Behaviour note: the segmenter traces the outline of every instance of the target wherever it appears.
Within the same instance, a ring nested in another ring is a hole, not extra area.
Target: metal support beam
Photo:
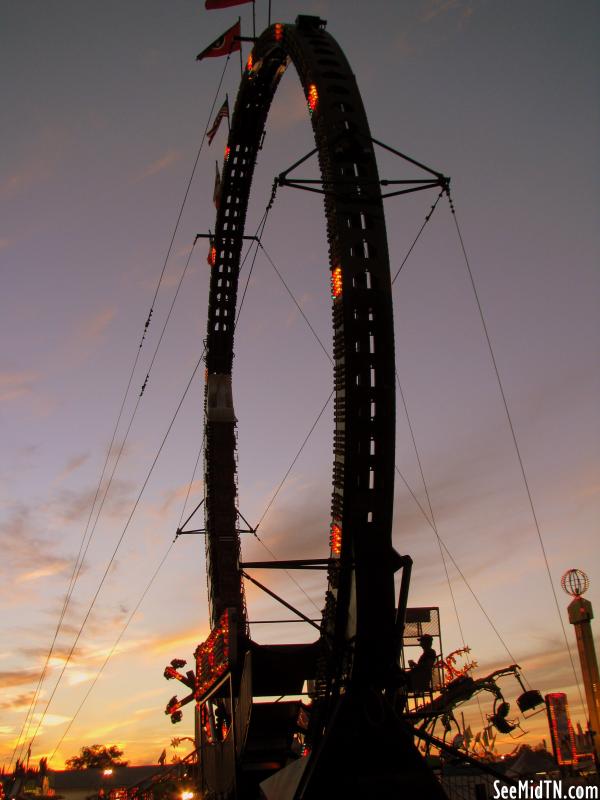
[[[197,529],[185,531],[178,529],[176,533],[176,538],[181,535],[202,535],[206,534],[206,530],[204,529]]]
[[[321,630],[321,626],[317,624],[310,618],[297,609],[274,592],[255,579],[251,577],[243,571],[241,571],[242,577],[251,582],[270,596],[282,604],[282,605],[290,610],[303,620],[315,628],[320,632]]]
[[[189,530],[184,530],[185,527],[190,521],[204,503],[205,499],[203,498],[193,510],[183,523],[176,531],[175,540],[181,535],[206,535],[206,528]],[[237,514],[245,523],[249,527],[246,529],[238,529],[238,534],[247,534],[249,533],[255,535],[256,531],[244,517],[238,509]],[[248,238],[257,238],[255,237],[245,237]],[[198,236],[202,236],[200,233]]]
[[[317,148],[313,148],[309,153],[302,157],[291,165],[288,169],[284,170],[279,176],[279,182],[283,180],[285,181],[289,173],[298,166],[303,163],[311,157],[317,152]]]
[[[178,533],[183,532],[183,528],[187,525],[192,518],[204,503],[204,497],[194,509],[183,523],[177,530]]]
[[[387,180],[389,181],[379,181],[377,185],[409,184],[411,188],[386,193],[381,195],[382,199],[425,190],[432,188],[444,188],[444,184],[438,181],[432,181],[428,180],[424,181],[417,180],[413,181],[407,180]],[[336,187],[348,185],[349,182],[340,181],[333,184],[328,184],[332,188],[324,189],[315,188],[305,184],[324,183],[316,179],[293,179],[293,180],[281,179],[280,175],[280,185],[320,194],[325,195],[331,195],[336,194]],[[356,184],[357,180],[351,183]]]
[[[206,529],[202,529],[197,529],[184,531],[180,529],[176,530],[176,539],[181,535],[206,535]],[[255,531],[252,529],[237,529],[237,534],[250,534],[255,535]]]
[[[208,233],[200,233],[196,234],[195,239],[196,240],[200,238],[215,239],[216,234]],[[248,240],[259,241],[259,237],[252,235],[243,235],[240,239]]]
[[[240,517],[247,526],[248,527],[248,531],[246,532],[250,532],[255,533],[256,531],[243,515],[239,509],[237,509],[237,513],[238,517]],[[256,240],[260,243],[259,239]]]
[[[406,179],[394,180],[384,179],[377,181],[366,181],[359,178],[341,179],[334,182],[327,182],[321,179],[289,178],[289,173],[310,158],[317,152],[316,148],[295,162],[280,174],[276,180],[279,185],[326,195],[335,193],[337,187],[347,185],[376,183],[381,186],[406,185],[408,188],[380,195],[383,199],[433,188],[440,188],[448,193],[450,185],[450,178],[372,137],[371,142],[392,153],[403,160],[434,176],[436,180],[428,179]],[[316,184],[325,188],[315,188],[308,184]]]
[[[399,661],[402,652],[406,612],[411,574],[413,562],[410,556],[400,556],[402,574],[399,595],[398,605],[396,613],[395,625],[396,653],[397,660]]]
[[[329,559],[299,559],[297,560],[273,560],[265,561],[243,562],[239,565],[243,569],[255,568],[258,569],[282,569],[286,570],[293,569],[314,569],[327,570],[334,560]]]
[[[449,183],[450,179],[446,176],[399,151],[371,137],[371,142],[392,153],[402,159],[435,176],[439,181],[446,181]]]
[[[249,625],[266,624],[279,624],[296,623],[305,622],[305,619],[280,619],[276,620],[249,620]],[[313,619],[312,621],[317,623],[320,622],[320,619]]]

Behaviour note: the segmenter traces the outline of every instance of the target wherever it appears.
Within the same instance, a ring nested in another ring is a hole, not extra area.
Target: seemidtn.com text
[[[539,781],[529,780],[518,781],[517,785],[509,786],[498,780],[494,781],[493,788],[494,792],[493,796],[494,800],[535,800],[539,798],[543,800],[599,800],[598,786],[588,785],[563,785],[563,780],[544,779]]]

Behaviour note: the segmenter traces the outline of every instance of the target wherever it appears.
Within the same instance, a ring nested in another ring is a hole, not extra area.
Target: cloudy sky
[[[150,469],[202,351],[209,276],[204,243],[191,250],[195,235],[213,226],[212,183],[226,131],[202,150],[113,443],[119,409],[225,62],[224,58],[195,63],[195,55],[234,22],[238,9],[207,13],[200,1],[23,0],[0,9],[0,72],[4,105],[0,159],[0,261],[2,270],[0,392],[1,635],[0,660],[0,764],[11,760],[58,625],[63,618],[33,717],[33,759],[52,754],[55,768],[86,743],[120,744],[134,763],[154,762],[173,736],[191,733],[191,712],[176,729],[162,711],[173,690],[161,676],[171,657],[188,658],[208,632],[203,544],[199,537],[182,537],[170,548],[187,499],[188,514],[202,497],[201,468],[193,475],[202,440],[202,374],[196,374],[149,478]],[[590,600],[600,609],[598,368],[598,42],[600,10],[596,2],[448,0],[371,1],[348,8],[344,2],[273,0],[273,20],[293,21],[298,12],[319,14],[343,47],[358,78],[374,137],[451,176],[456,208],[517,438],[563,619],[567,602],[558,582],[565,569],[580,566],[591,575]],[[447,562],[458,621],[434,533],[422,510],[430,511],[405,411],[398,404],[395,547],[415,560],[410,604],[440,606],[445,652],[470,644],[481,675],[516,658],[530,684],[545,692],[566,690],[576,720],[583,712],[534,521],[454,224],[444,199],[394,284],[397,368],[439,534],[472,589]],[[233,388],[239,425],[239,495],[243,516],[256,525],[330,392],[331,366],[265,256],[258,254],[238,328]],[[262,241],[327,349],[330,345],[329,278],[321,201],[311,194],[281,189]],[[265,545],[279,557],[323,556],[328,542],[332,411],[329,406],[258,530]],[[273,177],[313,147],[305,105],[294,70],[288,70],[271,112],[248,217],[248,232],[253,232],[267,204]],[[436,195],[426,193],[386,201],[392,268],[398,269]],[[312,616],[322,607],[321,579],[300,576],[301,589],[282,574],[270,583]],[[296,624],[253,628],[257,640],[308,641],[311,632]],[[235,97],[240,74],[237,56],[230,60],[216,102]],[[392,179],[415,175],[403,162],[381,151],[381,177]],[[280,613],[249,588],[250,617],[263,620]],[[64,615],[64,599],[81,549],[88,550]],[[542,714],[525,724],[532,742],[547,736]],[[259,542],[244,540],[244,555],[259,559],[268,553]],[[257,29],[266,25],[267,2],[257,1]],[[251,34],[251,6],[241,6],[244,34]],[[187,262],[187,269],[162,340],[161,333]],[[302,176],[316,176],[316,164],[308,162]],[[477,707],[468,717],[481,729]]]

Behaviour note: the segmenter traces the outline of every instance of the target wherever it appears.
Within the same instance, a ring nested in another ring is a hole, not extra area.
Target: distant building
[[[0,775],[0,800],[12,798],[16,800],[41,800],[41,798],[54,798],[58,800],[118,800],[125,797],[125,790],[138,787],[143,791],[151,787],[158,781],[176,781],[187,776],[192,767],[182,762],[176,765],[115,766],[106,770],[90,768],[79,770],[49,771],[43,774],[34,768],[16,779],[13,775]]]
[[[122,791],[143,781],[150,781],[154,777],[169,768],[156,765],[146,766],[118,766],[112,767],[110,772],[100,769],[67,770],[61,771],[49,771],[48,776],[50,792],[58,798],[63,798],[67,800],[96,800],[103,797],[107,800],[118,798]]]

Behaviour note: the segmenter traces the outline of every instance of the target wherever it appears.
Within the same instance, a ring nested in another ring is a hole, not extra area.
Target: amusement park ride
[[[475,680],[448,657],[434,697],[430,682],[419,694],[411,689],[403,667],[411,559],[392,548],[395,421],[395,365],[390,270],[382,199],[434,187],[449,195],[449,178],[372,139],[356,81],[342,51],[318,17],[299,16],[295,24],[273,24],[256,39],[241,82],[231,122],[214,233],[206,346],[205,449],[205,534],[211,634],[195,651],[195,669],[184,673],[185,660],[173,660],[164,677],[181,681],[190,691],[184,699],[172,698],[165,709],[174,723],[180,720],[185,703],[196,705],[196,738],[203,798],[258,798],[260,783],[267,797],[303,799],[345,797],[446,798],[416,742],[461,755],[444,740],[452,725],[456,706],[484,690],[495,696],[490,722],[505,733],[516,727],[496,680],[509,674],[521,682],[516,664]],[[253,174],[271,103],[280,80],[292,62],[305,92],[316,148],[279,176],[277,183],[323,194],[331,276],[334,372],[333,482],[328,557],[290,561],[241,562],[240,519],[252,530],[238,511],[236,477],[236,424],[231,385],[238,278],[246,214]],[[315,628],[315,641],[309,644],[261,645],[250,639],[244,591],[247,579]],[[326,570],[327,587],[321,621],[312,621],[249,574],[255,568]],[[425,171],[422,180],[380,181],[373,144],[380,145]],[[316,152],[321,174],[319,181],[291,178],[288,173]],[[522,686],[519,707],[522,713],[543,703],[540,693]],[[394,575],[401,571],[399,599],[395,598]],[[443,740],[433,735],[440,720],[445,730]],[[310,702],[280,699],[304,695]],[[393,184],[393,191],[383,195],[381,187]]]

